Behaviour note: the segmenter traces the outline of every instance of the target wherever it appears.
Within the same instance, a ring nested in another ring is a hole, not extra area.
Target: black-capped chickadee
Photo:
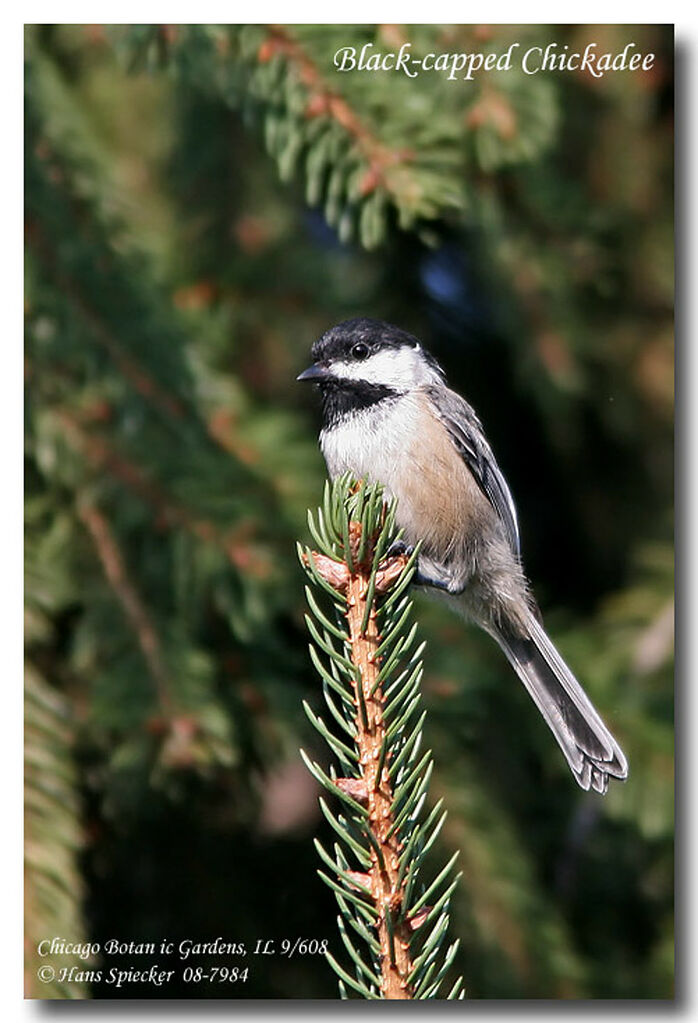
[[[344,321],[326,332],[312,347],[313,364],[297,378],[319,384],[323,416],[320,444],[331,478],[346,472],[382,483],[387,499],[397,498],[397,522],[409,547],[421,542],[416,581],[438,593],[497,640],[552,731],[581,787],[605,793],[609,777],[627,778],[626,757],[542,627],[541,618],[522,568],[516,511],[511,495],[473,408],[448,387],[441,367],[413,336],[388,323],[363,318]]]

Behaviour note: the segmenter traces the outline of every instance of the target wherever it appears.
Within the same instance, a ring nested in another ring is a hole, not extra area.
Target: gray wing
[[[485,438],[482,426],[474,410],[455,392],[445,387],[433,387],[426,388],[434,409],[445,426],[454,444],[471,471],[478,484],[500,518],[512,550],[520,558],[520,542],[516,509],[508,486],[497,464],[491,448]]]

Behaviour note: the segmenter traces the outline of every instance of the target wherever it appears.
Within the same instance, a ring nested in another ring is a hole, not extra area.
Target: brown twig
[[[361,631],[366,612],[374,544],[369,542],[363,560],[357,560],[362,525],[353,521],[350,525],[353,571],[314,552],[313,557],[316,568],[331,585],[346,594],[351,660],[358,670],[354,685],[356,712],[356,743],[361,774],[359,779],[338,779],[336,784],[368,809],[368,822],[381,856],[371,844],[371,868],[367,874],[356,873],[356,882],[371,891],[377,915],[376,929],[380,947],[381,975],[381,994],[386,999],[411,999],[412,992],[407,982],[412,966],[409,948],[411,928],[403,918],[404,885],[398,883],[400,841],[394,828],[393,793],[386,756],[379,777],[380,755],[386,735],[382,688],[376,685],[380,668],[377,650],[381,639],[377,627],[375,604],[369,611],[366,629]],[[386,589],[401,573],[408,561],[403,555],[384,563],[376,589]]]
[[[90,434],[73,414],[64,409],[56,409],[55,414],[68,443],[93,465],[108,472],[156,511],[158,525],[170,527],[182,527],[204,542],[215,544],[221,548],[230,562],[239,569],[260,578],[267,577],[271,569],[266,561],[253,553],[246,542],[245,529],[241,526],[234,530],[224,531],[209,520],[194,516],[160,487],[141,467],[110,446],[104,438],[94,433]]]
[[[124,560],[106,517],[92,504],[85,502],[78,506],[78,516],[86,527],[93,541],[106,577],[112,588],[137,639],[141,651],[155,685],[158,699],[165,714],[171,716],[172,704],[166,670],[157,633],[148,613],[137,591],[128,576]]]
[[[37,255],[64,295],[70,299],[77,313],[90,330],[91,336],[108,354],[118,369],[140,395],[166,415],[175,419],[182,419],[185,410],[182,400],[165,389],[137,360],[133,355],[125,351],[118,339],[114,336],[80,290],[74,279],[61,268],[53,247],[36,218],[28,217],[25,224],[27,246]]]

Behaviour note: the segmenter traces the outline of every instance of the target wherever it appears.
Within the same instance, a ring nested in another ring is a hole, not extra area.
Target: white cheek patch
[[[440,382],[438,377],[423,359],[420,348],[399,348],[382,350],[361,361],[336,361],[331,364],[331,372],[340,379],[355,380],[374,384],[390,386],[397,390],[407,390],[423,384]]]

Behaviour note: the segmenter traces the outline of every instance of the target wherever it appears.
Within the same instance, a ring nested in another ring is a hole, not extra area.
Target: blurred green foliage
[[[312,835],[325,835],[314,786],[297,757],[300,744],[321,755],[300,705],[321,699],[307,656],[295,539],[306,538],[305,508],[316,505],[325,473],[316,444],[317,408],[293,383],[313,340],[332,323],[353,314],[385,317],[420,335],[481,415],[519,505],[526,565],[551,632],[628,754],[631,778],[601,799],[578,790],[535,710],[491,642],[420,598],[417,610],[427,639],[425,743],[436,752],[432,794],[450,808],[440,852],[461,848],[464,877],[452,904],[452,933],[462,939],[458,965],[471,998],[670,998],[673,987],[672,443],[673,439],[673,38],[658,26],[29,26],[26,38],[26,247],[27,933],[29,993],[49,995],[34,979],[33,949],[43,936],[147,940],[327,937],[337,943],[332,900],[316,877]],[[371,41],[384,49],[502,50],[514,39],[619,50],[630,40],[658,56],[651,74],[521,76],[514,71],[448,83],[440,75],[335,74],[331,59],[337,47]],[[322,958],[270,959],[225,997],[335,997],[335,980]],[[220,997],[214,986],[173,984],[154,997]],[[57,997],[112,997],[108,985],[55,990]]]

